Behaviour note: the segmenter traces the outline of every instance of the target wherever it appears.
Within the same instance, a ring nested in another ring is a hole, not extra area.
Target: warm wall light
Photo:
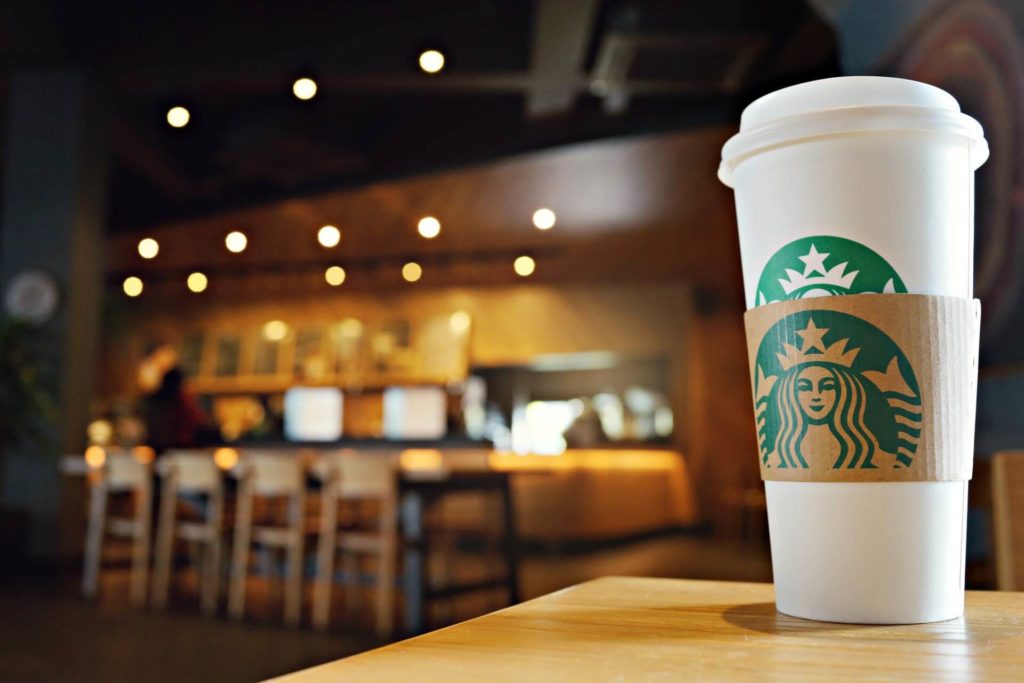
[[[341,233],[339,229],[332,225],[324,225],[319,230],[317,234],[318,241],[324,248],[331,248],[337,246],[341,240]]]
[[[341,336],[351,339],[359,338],[364,333],[364,325],[360,320],[353,318],[347,318],[342,320],[338,327]]]
[[[445,64],[445,56],[438,50],[431,49],[422,52],[419,56],[419,65],[422,71],[429,74],[434,74],[440,72],[443,68]]]
[[[87,427],[87,436],[92,445],[104,446],[109,444],[114,434],[113,424],[109,420],[101,419],[91,421]]]
[[[471,323],[471,316],[466,310],[460,310],[453,313],[449,319],[449,327],[452,332],[457,335],[465,334],[469,330]]]
[[[84,455],[87,464],[90,468],[97,469],[104,466],[106,459],[106,452],[102,447],[93,445],[87,448]]]
[[[514,262],[514,269],[517,275],[523,277],[527,277],[534,273],[536,266],[534,259],[529,256],[524,255],[516,258]]]
[[[535,227],[541,230],[547,230],[553,227],[556,222],[556,215],[551,209],[545,208],[540,208],[533,213],[532,220]]]
[[[181,128],[187,125],[190,120],[190,113],[188,109],[182,106],[175,106],[168,110],[166,115],[166,119],[169,125],[175,128]]]
[[[222,470],[229,470],[233,468],[238,464],[239,458],[238,452],[232,448],[223,447],[215,449],[213,457],[215,464]]]
[[[228,250],[233,253],[239,253],[245,250],[247,246],[247,238],[245,234],[240,231],[231,231],[225,238],[225,245]]]
[[[192,272],[187,279],[187,285],[189,290],[195,293],[203,292],[208,287],[208,280],[204,273],[198,272]]]
[[[439,235],[441,228],[439,220],[432,216],[427,216],[420,219],[418,223],[418,231],[421,236],[427,239],[431,239]]]
[[[270,341],[280,341],[286,338],[290,329],[287,324],[280,320],[273,320],[264,324],[262,331],[264,338]]]
[[[295,97],[304,101],[312,99],[317,94],[318,88],[317,83],[312,79],[307,77],[303,77],[295,80],[292,87],[292,91]]]
[[[422,277],[422,268],[417,262],[407,262],[402,269],[402,277],[408,282],[416,282]]]
[[[159,244],[154,238],[143,238],[138,244],[137,249],[140,256],[146,259],[151,259],[157,256],[159,252]]]
[[[126,295],[130,297],[137,297],[143,292],[143,283],[141,279],[135,276],[128,276],[123,283],[123,290]]]
[[[325,279],[328,284],[332,286],[339,286],[344,283],[346,276],[345,270],[339,266],[331,266],[326,269],[325,274]]]
[[[444,458],[441,450],[431,449],[406,449],[401,452],[399,456],[399,463],[401,468],[405,470],[433,470],[442,468],[444,463]]]
[[[151,447],[143,445],[133,447],[131,452],[134,459],[141,464],[145,465],[152,464],[156,458],[155,450]]]

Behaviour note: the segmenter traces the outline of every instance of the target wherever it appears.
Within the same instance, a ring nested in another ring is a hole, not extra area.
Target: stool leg
[[[208,521],[209,537],[203,560],[203,570],[201,580],[201,611],[208,616],[212,616],[216,613],[219,595],[222,546],[222,530],[223,501],[220,495],[214,494],[210,496]]]
[[[236,523],[229,590],[229,598],[228,611],[230,618],[237,620],[243,619],[244,613],[245,594],[252,526],[252,512],[253,496],[250,485],[244,480],[239,491],[236,516]]]
[[[417,635],[425,631],[425,592],[426,587],[425,562],[427,555],[426,539],[423,526],[423,517],[426,504],[422,493],[412,490],[408,490],[401,494],[399,505],[403,538],[403,597],[405,610],[404,621],[405,632],[409,635]]]
[[[397,512],[394,497],[389,496],[381,500],[380,541],[378,563],[376,616],[377,622],[377,634],[383,638],[389,638],[393,634],[395,575],[397,544]]]
[[[343,549],[341,560],[343,572],[346,578],[345,589],[345,602],[346,610],[357,611],[361,609],[362,601],[362,597],[360,581],[360,558],[359,553]]]
[[[155,608],[164,609],[167,605],[172,557],[175,518],[176,486],[173,473],[169,473],[163,485],[162,490],[155,545],[153,579],[151,602]]]
[[[85,545],[82,587],[83,595],[87,598],[92,598],[96,596],[98,591],[98,578],[102,555],[102,546],[105,529],[107,496],[107,492],[103,484],[96,484],[91,489],[90,494],[89,515]]]
[[[152,491],[148,474],[144,485],[137,491],[135,532],[133,540],[131,591],[131,600],[134,607],[143,607],[147,601],[148,568],[150,557],[151,524],[152,506]]]
[[[329,627],[332,589],[334,581],[334,562],[337,546],[337,510],[338,502],[335,487],[330,483],[323,489],[318,548],[318,554],[313,606],[313,624],[316,629],[325,630]]]
[[[287,571],[285,593],[285,603],[284,618],[287,625],[293,627],[298,626],[301,620],[303,571],[304,531],[304,498],[300,492],[290,500],[289,520],[292,533],[292,537],[287,549]]]
[[[485,561],[489,576],[504,576],[506,568],[505,549],[505,530],[503,526],[500,535],[487,533],[486,538]],[[504,522],[505,517],[503,497],[500,493],[484,493],[484,501],[487,511],[485,519],[487,519],[489,525],[491,520]],[[488,591],[487,598],[490,610],[500,609],[508,605],[507,589]]]
[[[518,574],[518,538],[516,526],[515,513],[510,477],[506,476],[503,480],[501,488],[504,529],[504,546],[506,563],[508,593],[510,604],[517,604],[520,600]]]

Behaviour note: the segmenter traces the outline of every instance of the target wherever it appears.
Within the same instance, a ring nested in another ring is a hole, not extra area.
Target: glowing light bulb
[[[426,73],[431,74],[435,74],[441,71],[445,64],[445,57],[439,50],[430,49],[422,52],[419,56],[418,62],[421,70]]]
[[[126,295],[130,297],[138,297],[142,292],[144,287],[141,279],[135,276],[130,276],[125,279],[123,283],[123,290]]]
[[[310,100],[317,94],[318,90],[317,83],[311,78],[307,77],[303,77],[295,80],[292,87],[292,91],[295,97],[301,100],[306,101]]]
[[[516,258],[514,262],[514,269],[517,275],[523,277],[527,277],[534,273],[536,266],[535,260],[529,256],[524,255]]]
[[[319,230],[317,234],[318,241],[324,248],[331,248],[337,246],[341,240],[341,233],[339,229],[332,225],[324,225]]]
[[[188,109],[182,106],[175,106],[168,110],[166,115],[166,119],[169,125],[175,128],[182,128],[188,124],[190,120],[190,113]]]
[[[137,249],[139,254],[142,258],[149,259],[155,258],[159,252],[159,244],[155,239],[146,237],[138,243]]]
[[[200,272],[192,272],[187,279],[187,288],[194,293],[200,293],[207,289],[208,284],[208,280],[206,275]]]
[[[245,234],[240,231],[231,231],[225,238],[225,245],[228,250],[233,253],[239,253],[243,251],[247,248],[247,238]]]
[[[345,270],[339,266],[331,266],[326,269],[325,274],[325,279],[328,284],[332,286],[339,286],[344,283],[346,276]]]
[[[541,230],[547,230],[552,228],[556,222],[556,215],[551,209],[545,208],[540,208],[533,213],[532,220],[535,227]]]
[[[441,228],[440,222],[434,216],[427,216],[420,219],[418,223],[418,231],[421,236],[427,239],[432,239],[440,234]]]
[[[417,262],[407,262],[402,269],[402,277],[408,282],[416,282],[422,277],[422,268]]]

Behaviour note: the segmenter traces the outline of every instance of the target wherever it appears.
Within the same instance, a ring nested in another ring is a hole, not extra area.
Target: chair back
[[[997,589],[1002,590],[1019,591],[1024,589],[1024,451],[998,453],[993,457],[992,466],[993,518],[994,526],[994,545],[997,573]]]
[[[169,451],[160,458],[159,467],[162,473],[167,474],[173,473],[176,479],[176,487],[179,492],[209,494],[220,490],[222,486],[222,474],[210,453],[201,451]]]
[[[247,477],[253,493],[262,496],[282,496],[293,495],[303,491],[305,487],[305,464],[303,459],[293,452],[255,451],[244,451],[242,457],[242,466],[243,476]]]
[[[122,451],[107,451],[104,467],[103,481],[108,490],[115,491],[134,490],[148,485],[150,480],[150,464],[139,462],[132,454]]]
[[[377,498],[391,495],[395,488],[395,480],[397,469],[397,457],[389,453],[369,453],[340,452],[330,454],[331,464],[337,471],[339,479],[339,492],[342,498]]]

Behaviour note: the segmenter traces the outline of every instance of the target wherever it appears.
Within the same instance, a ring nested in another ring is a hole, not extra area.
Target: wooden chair
[[[314,591],[313,622],[316,628],[325,629],[329,626],[332,588],[334,583],[334,560],[339,550],[348,561],[346,566],[350,597],[358,594],[358,559],[360,555],[372,555],[377,558],[376,589],[376,630],[381,637],[389,637],[393,630],[394,596],[397,547],[397,514],[396,459],[385,454],[334,453],[324,457],[317,471],[323,482],[316,579]],[[372,501],[378,514],[372,528],[338,529],[338,506],[345,502],[360,504],[364,501]]]
[[[305,531],[305,462],[293,452],[248,451],[243,453],[237,469],[239,480],[229,591],[228,613],[231,619],[243,619],[251,542],[285,550],[287,556],[284,604],[284,621],[289,626],[298,626],[301,619],[304,541]],[[287,518],[285,526],[253,525],[253,506],[256,497],[287,499]]]
[[[152,598],[153,607],[166,608],[173,557],[174,540],[179,539],[203,548],[200,575],[200,603],[202,612],[210,616],[216,613],[220,590],[220,577],[223,540],[224,483],[222,473],[210,453],[180,451],[166,453],[157,464],[157,471],[162,477],[160,509],[157,527]],[[180,494],[188,494],[206,497],[206,508],[202,520],[177,520],[177,514]]]
[[[996,454],[992,461],[992,484],[993,506],[994,544],[996,566],[996,583],[999,590],[1017,591],[1024,590],[1024,452],[1005,452]]]
[[[132,543],[132,554],[130,588],[131,603],[137,607],[145,606],[146,601],[151,532],[152,480],[152,463],[141,462],[131,454],[121,451],[109,451],[102,455],[102,462],[90,474],[90,498],[85,547],[82,589],[85,597],[92,598],[97,594],[104,539],[106,535],[130,539]],[[107,510],[110,496],[119,493],[132,493],[134,510],[132,516],[108,516]]]

